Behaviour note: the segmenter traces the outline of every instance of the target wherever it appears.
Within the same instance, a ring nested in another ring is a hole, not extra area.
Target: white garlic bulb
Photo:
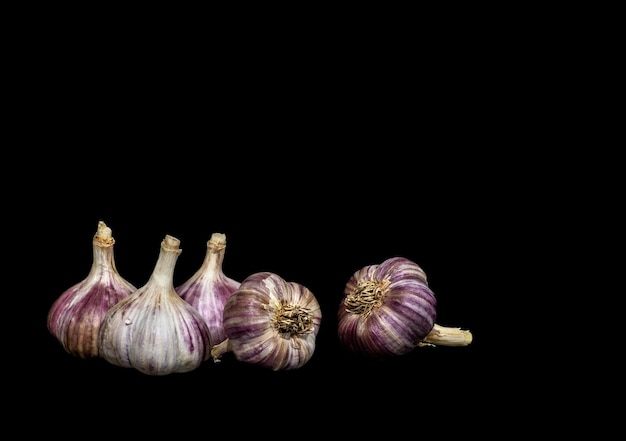
[[[80,358],[96,358],[98,354],[98,334],[101,323],[107,311],[122,299],[135,291],[136,287],[121,276],[116,267],[114,257],[114,246],[115,242],[111,230],[103,221],[99,221],[97,229],[92,241],[93,251],[93,258],[91,268],[86,278],[63,292],[50,308],[47,318],[47,326],[51,334],[57,338],[67,352]]]
[[[100,354],[105,360],[117,366],[134,368],[147,375],[165,375],[178,372],[187,372],[197,368],[210,357],[212,338],[207,325],[200,313],[176,293],[173,284],[173,274],[178,257],[182,251],[179,247],[181,241],[168,234],[162,242],[159,256],[151,277],[146,284],[122,300],[108,311],[102,323],[99,334]]]
[[[207,244],[206,254],[202,266],[185,282],[176,288],[178,294],[200,312],[207,323],[214,345],[226,339],[223,323],[223,310],[228,297],[240,286],[239,282],[224,275],[222,268],[226,245],[226,236],[221,233],[213,233]]]

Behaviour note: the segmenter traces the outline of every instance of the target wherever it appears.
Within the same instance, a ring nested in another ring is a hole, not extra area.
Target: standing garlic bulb
[[[211,353],[215,362],[219,361],[222,355],[231,351],[237,360],[262,366],[276,371],[300,368],[312,357],[321,321],[321,309],[314,295],[303,285],[292,282],[287,282],[277,275],[269,272],[260,272],[247,277],[240,286],[227,300],[223,314],[223,324],[228,339],[213,346]]]
[[[47,327],[51,334],[57,338],[65,350],[72,355],[85,359],[98,357],[98,334],[101,323],[107,311],[120,300],[136,290],[132,284],[121,277],[116,268],[114,257],[114,240],[111,230],[103,221],[99,221],[96,234],[93,238],[93,258],[90,271],[85,279],[66,290],[53,304],[47,316]]]
[[[434,294],[428,286],[426,276],[421,267],[406,258],[397,257],[388,259],[379,265],[367,266],[354,273],[345,286],[343,299],[339,306],[338,317],[338,334],[340,342],[350,350],[377,358],[408,353],[418,346],[434,345],[453,346],[468,346],[472,340],[472,335],[469,331],[441,326],[435,323],[437,317],[436,308],[437,304]]]
[[[222,267],[226,245],[226,236],[221,233],[213,233],[207,244],[207,251],[202,265],[192,277],[176,288],[176,292],[185,300],[198,310],[207,323],[214,344],[224,341],[226,337],[223,324],[223,308],[229,296],[240,286],[239,282],[225,276]]]
[[[207,325],[200,313],[177,294],[173,285],[173,273],[179,254],[183,251],[179,248],[180,242],[177,238],[167,235],[161,244],[160,252],[156,265],[150,278],[146,284],[122,300],[108,311],[102,323],[99,334],[100,354],[105,360],[117,366],[134,368],[147,375],[164,375],[176,372],[188,372],[198,367],[209,358],[212,344],[211,336]]]

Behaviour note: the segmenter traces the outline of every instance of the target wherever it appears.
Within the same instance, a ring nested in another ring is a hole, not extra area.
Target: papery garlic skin
[[[216,362],[224,353],[232,351],[236,359],[240,361],[261,366],[275,371],[298,369],[310,360],[314,352],[322,317],[320,306],[316,298],[310,290],[301,284],[286,281],[279,276],[269,272],[259,272],[246,278],[226,302],[223,315],[224,327],[227,336],[226,340],[214,346],[211,352]]]
[[[91,268],[86,278],[63,292],[50,308],[47,318],[47,327],[50,333],[57,338],[67,352],[74,356],[85,359],[98,357],[98,336],[101,323],[107,311],[121,300],[136,290],[136,287],[121,276],[116,268],[114,254],[114,247],[115,241],[111,230],[103,221],[99,221],[97,229],[92,241],[93,251],[93,256]]]
[[[338,310],[338,336],[341,343],[349,350],[377,358],[406,354],[418,346],[434,345],[465,346],[472,341],[471,333],[455,328],[446,328],[436,324],[437,314],[437,302],[434,294],[428,285],[426,275],[420,266],[406,258],[395,257],[386,260],[380,264],[366,266],[354,273],[345,286],[343,299]]]
[[[176,288],[176,292],[202,315],[207,323],[214,345],[227,339],[223,324],[223,312],[226,301],[235,290],[239,288],[240,282],[226,276],[222,269],[226,245],[226,235],[222,233],[213,233],[207,244],[207,249],[204,260],[200,268],[185,282]]]
[[[134,368],[145,374],[158,376],[173,373],[184,373],[195,369],[210,357],[212,341],[208,327],[200,313],[177,294],[173,285],[173,275],[177,259],[182,250],[179,248],[180,242],[177,238],[167,235],[161,244],[161,249],[156,265],[150,278],[146,284],[122,300],[108,311],[102,323],[99,334],[100,356],[116,366]]]

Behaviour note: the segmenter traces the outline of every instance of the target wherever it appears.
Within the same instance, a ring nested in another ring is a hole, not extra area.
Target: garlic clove
[[[146,284],[122,300],[108,311],[102,323],[99,334],[100,355],[110,363],[121,367],[134,368],[145,374],[158,376],[176,373],[188,372],[198,367],[209,358],[212,340],[208,326],[199,312],[177,294],[173,285],[173,276],[176,263],[181,252],[179,240],[168,234],[162,242],[158,259],[150,278]]]
[[[86,278],[63,292],[52,305],[47,315],[47,327],[49,331],[62,345],[69,354],[85,359],[98,357],[98,334],[101,323],[107,311],[121,300],[137,289],[136,287],[121,276],[116,268],[114,256],[114,246],[115,242],[111,230],[103,221],[99,221],[92,243],[93,249],[93,256],[91,268]]]
[[[223,323],[223,308],[229,296],[240,286],[240,282],[234,280],[226,276],[222,269],[226,246],[226,235],[222,233],[213,233],[207,244],[207,248],[204,260],[200,268],[185,282],[176,288],[176,292],[202,315],[208,325],[214,345],[226,339]]]
[[[269,272],[259,272],[246,278],[226,302],[223,315],[224,327],[227,336],[226,340],[214,345],[211,351],[214,361],[218,362],[225,353],[232,352],[237,360],[273,370],[288,370],[300,368],[310,360],[314,353],[322,316],[318,301],[310,290],[301,284],[286,281],[279,276]]]

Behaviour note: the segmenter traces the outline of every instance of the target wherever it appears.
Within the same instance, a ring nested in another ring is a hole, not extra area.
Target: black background
[[[274,35],[272,50],[253,39],[244,41],[237,51],[198,52],[141,35],[113,47],[105,35],[84,41],[74,32],[57,29],[53,39],[38,38],[27,58],[36,66],[22,70],[28,87],[13,113],[25,122],[15,149],[24,168],[18,182],[21,193],[9,215],[27,232],[11,236],[20,268],[38,267],[36,278],[29,273],[18,280],[32,288],[19,302],[30,311],[28,331],[35,331],[22,362],[29,374],[18,386],[17,411],[48,416],[55,422],[50,432],[81,424],[85,433],[150,431],[197,429],[208,436],[223,428],[231,434],[299,437],[313,433],[400,436],[407,428],[416,435],[432,429],[438,436],[498,434],[494,413],[501,424],[517,418],[517,405],[510,402],[525,388],[525,376],[511,373],[526,365],[533,350],[515,342],[513,292],[520,290],[527,267],[519,266],[518,246],[525,245],[536,217],[525,209],[529,181],[540,180],[545,170],[529,151],[542,120],[524,111],[521,103],[533,103],[533,85],[512,56],[518,41],[501,42],[493,32],[441,32],[418,43],[410,28],[400,28],[384,45],[376,38],[323,51],[314,38],[294,47],[284,46],[284,35]],[[58,296],[88,275],[92,259],[92,238],[101,219],[114,231],[116,266],[123,277],[140,287],[149,279],[165,234],[180,238],[182,251],[174,273],[176,286],[192,275],[202,262],[211,233],[220,231],[228,236],[223,273],[238,281],[257,271],[270,271],[307,287],[317,296],[323,315],[314,356],[298,370],[273,372],[226,357],[219,365],[209,361],[190,373],[153,377],[95,360],[82,360],[68,355],[46,329],[46,314]],[[346,282],[356,270],[395,256],[408,257],[424,269],[438,301],[438,324],[471,330],[474,340],[468,347],[418,347],[412,353],[380,363],[349,353],[337,343],[336,315]]]
[[[66,10],[56,5],[7,16],[4,80],[2,208],[5,279],[3,327],[5,420],[21,435],[72,437],[225,436],[243,438],[363,437],[464,439],[591,433],[597,435],[621,420],[609,395],[620,401],[621,349],[605,326],[621,322],[607,317],[621,309],[608,307],[616,290],[597,286],[618,272],[612,250],[621,236],[618,232],[621,164],[607,148],[616,117],[602,101],[613,98],[613,27],[590,11],[446,6],[440,11],[354,8],[348,11],[239,10],[230,14],[167,10]],[[180,238],[182,250],[173,276],[178,285],[200,266],[213,231],[228,235],[223,272],[239,280],[256,271],[269,271],[308,287],[320,301],[323,317],[315,354],[297,371],[271,372],[227,358],[185,374],[152,377],[97,360],[80,360],[68,355],[46,329],[46,315],[58,295],[87,276],[92,260],[92,239],[100,219],[113,229],[117,270],[136,286],[148,281],[166,233]],[[337,342],[335,316],[345,284],[354,271],[396,255],[407,257],[423,267],[438,301],[438,324],[470,329],[475,340],[464,348],[421,348],[381,364],[347,353]]]

